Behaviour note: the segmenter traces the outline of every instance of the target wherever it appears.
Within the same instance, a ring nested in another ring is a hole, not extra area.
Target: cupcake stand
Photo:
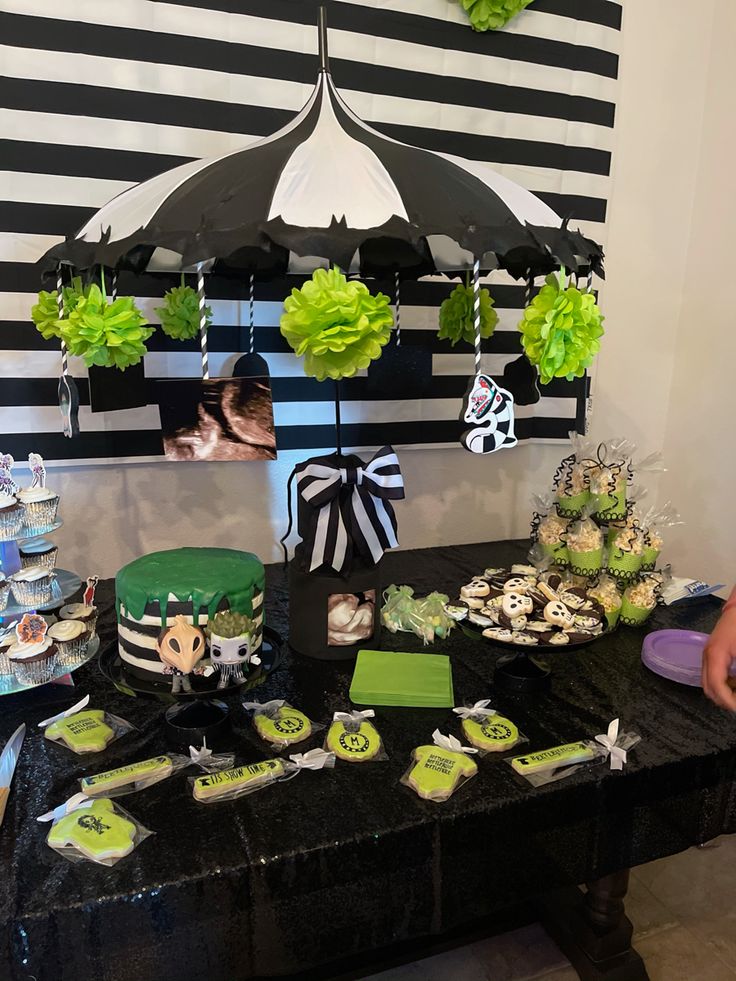
[[[38,612],[44,615],[52,613],[79,590],[82,584],[80,577],[73,572],[56,568],[54,572],[51,601],[42,608],[21,605],[15,602],[11,593],[7,604],[0,612],[0,636],[27,612]],[[47,544],[42,536],[56,532],[64,523],[58,519],[45,528],[30,530],[21,529],[21,538],[9,540],[0,541],[0,569],[4,578],[8,578],[22,568],[19,545],[40,547]],[[94,657],[99,649],[99,638],[96,634],[91,640],[84,655],[75,666],[60,665],[51,682],[64,677]],[[13,676],[0,675],[0,696],[26,690],[39,686],[23,684]]]

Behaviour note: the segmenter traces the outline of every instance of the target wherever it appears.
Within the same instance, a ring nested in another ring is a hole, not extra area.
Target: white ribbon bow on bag
[[[442,734],[437,728],[433,733],[433,742],[440,748],[455,752],[459,752],[467,754],[475,754],[479,751],[475,748],[462,745],[459,739],[450,734],[446,735]]]
[[[610,761],[610,769],[620,771],[627,761],[627,755],[626,751],[617,745],[619,734],[619,719],[615,718],[609,725],[607,734],[600,734],[595,736],[595,740],[606,750],[609,755]]]
[[[331,752],[327,752],[319,748],[315,748],[303,754],[294,754],[289,757],[298,769],[306,769],[317,770],[326,767],[334,767],[335,763],[335,754]]]
[[[477,701],[473,706],[463,706],[453,708],[453,712],[463,719],[484,718],[489,718],[497,714],[497,710],[489,708],[490,698]]]
[[[372,708],[360,711],[358,709],[351,712],[335,712],[333,716],[333,721],[341,722],[345,724],[352,722],[359,724],[365,720],[375,717],[375,712]]]
[[[275,699],[264,703],[254,702],[243,702],[243,707],[248,711],[252,711],[256,714],[264,714],[271,718],[275,716],[280,708],[285,704],[285,699]]]

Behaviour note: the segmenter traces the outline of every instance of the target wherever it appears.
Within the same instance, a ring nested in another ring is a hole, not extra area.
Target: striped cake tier
[[[183,615],[189,623],[197,623],[203,630],[207,626],[209,615],[206,607],[200,607],[195,619],[192,601],[182,602],[170,593],[167,603],[165,624],[161,617],[158,601],[147,603],[143,616],[137,619],[121,604],[118,620],[118,648],[121,659],[136,673],[148,676],[152,674],[163,677],[164,666],[158,657],[156,649],[157,639],[164,625],[171,625],[177,615]],[[263,591],[254,592],[252,600],[253,616],[257,630],[253,654],[261,648],[263,633]],[[226,598],[218,604],[217,612],[229,610],[229,605]]]

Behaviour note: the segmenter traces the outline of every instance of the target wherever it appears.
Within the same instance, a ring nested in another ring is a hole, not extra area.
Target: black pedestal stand
[[[551,670],[545,661],[525,651],[502,656],[497,660],[494,676],[494,684],[500,689],[510,691],[528,693],[543,691],[548,689],[550,685]]]

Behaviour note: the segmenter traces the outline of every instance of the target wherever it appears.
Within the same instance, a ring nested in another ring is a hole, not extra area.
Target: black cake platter
[[[246,692],[262,684],[281,662],[283,646],[281,636],[270,627],[264,625],[262,645],[259,654],[262,663],[250,670],[244,683],[238,684],[233,683],[218,689],[218,674],[191,676],[192,691],[173,694],[170,689],[168,676],[146,677],[130,668],[121,658],[115,641],[106,646],[100,654],[99,665],[101,673],[122,693],[132,697],[146,696],[169,702],[185,701],[216,696],[224,696],[239,692]]]
[[[42,615],[50,613],[59,608],[79,590],[82,584],[80,576],[67,570],[55,568],[52,589],[52,599],[42,607],[26,606],[9,601],[0,612],[0,635],[15,621],[19,620],[23,614],[37,612]],[[17,549],[19,545],[44,546],[46,542],[42,536],[50,534],[61,528],[63,523],[61,519],[57,519],[52,524],[16,539],[0,541],[0,550],[6,564],[9,556],[11,563],[15,552],[15,564],[19,564]],[[74,665],[59,666],[50,679],[40,684],[47,684],[69,675],[94,658],[100,647],[100,639],[96,634],[91,640],[83,657]],[[23,684],[14,677],[0,675],[0,696],[26,691],[41,686],[38,684]],[[4,574],[13,574],[9,568]]]

